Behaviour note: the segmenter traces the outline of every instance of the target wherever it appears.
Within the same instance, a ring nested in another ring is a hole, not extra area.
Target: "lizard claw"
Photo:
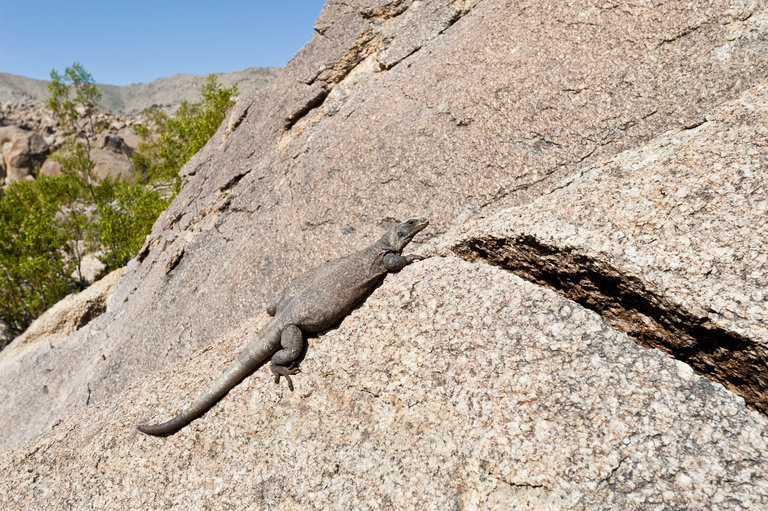
[[[290,391],[294,391],[294,387],[290,375],[294,375],[300,373],[301,371],[300,367],[290,366],[282,366],[274,364],[270,364],[270,368],[272,372],[275,376],[275,383],[279,385],[280,378],[281,376],[285,378],[288,385]]]
[[[409,254],[405,256],[409,264],[427,259],[430,256],[419,255],[413,254]]]

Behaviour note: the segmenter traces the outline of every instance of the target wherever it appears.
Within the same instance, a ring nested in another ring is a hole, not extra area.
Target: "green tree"
[[[70,176],[63,175],[53,178],[44,178],[32,182],[24,180],[14,182],[5,190],[0,189],[0,319],[5,325],[5,331],[0,338],[0,346],[25,330],[29,323],[49,307],[68,294],[81,288],[79,279],[73,278],[76,262],[71,253],[78,248],[73,243],[71,227],[62,211],[72,203],[72,197],[78,194],[79,184]]]
[[[79,63],[66,68],[63,76],[52,69],[48,106],[68,131],[69,137],[64,146],[54,157],[62,166],[64,173],[75,177],[87,194],[72,198],[80,200],[79,206],[67,208],[68,225],[63,226],[72,236],[75,248],[83,245],[87,251],[102,253],[101,258],[109,270],[122,266],[138,251],[157,217],[169,205],[170,197],[163,198],[146,183],[142,185],[136,183],[110,178],[98,182],[93,175],[94,163],[91,156],[94,141],[108,126],[96,122],[97,103],[101,97],[101,91],[97,88],[91,75]],[[81,254],[78,248],[73,254],[80,277]],[[91,206],[82,202],[85,196],[89,197]]]
[[[51,71],[51,81],[48,86],[51,95],[46,104],[69,134],[67,141],[54,157],[62,166],[64,171],[78,175],[90,193],[94,203],[98,205],[100,201],[94,190],[94,180],[92,172],[95,165],[91,157],[92,146],[100,132],[108,126],[96,122],[97,105],[103,94],[96,86],[92,76],[80,63],[75,63],[71,66],[66,68],[62,76],[55,69]]]
[[[179,186],[178,171],[215,133],[233,102],[238,87],[222,88],[211,74],[201,88],[201,103],[183,103],[174,117],[153,109],[144,114],[149,126],[136,129],[143,139],[133,160],[135,168],[143,170],[141,179],[129,181],[109,178],[99,181],[94,178],[91,151],[97,136],[106,127],[96,123],[96,104],[101,96],[90,74],[77,62],[62,74],[52,71],[48,105],[68,132],[69,139],[54,157],[63,165],[63,175],[51,178],[39,177],[34,181],[18,181],[0,192],[0,322],[5,325],[5,331],[0,333],[0,347],[25,330],[34,319],[64,296],[85,287],[80,268],[83,250],[100,253],[109,270],[123,266],[141,248],[156,219],[173,198],[173,192],[162,191]]]
[[[229,88],[225,88],[216,81],[215,75],[208,75],[201,88],[201,103],[182,102],[174,116],[169,115],[154,107],[144,112],[145,124],[134,128],[141,140],[133,157],[134,166],[142,171],[145,181],[172,180],[178,184],[178,173],[182,166],[195,154],[199,151],[216,131],[225,117],[228,110],[235,102],[235,98],[238,93],[236,84]]]

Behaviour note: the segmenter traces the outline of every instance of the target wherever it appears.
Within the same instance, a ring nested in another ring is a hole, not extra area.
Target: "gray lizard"
[[[404,248],[416,234],[428,225],[426,218],[414,217],[394,225],[384,236],[367,248],[340,259],[327,262],[308,271],[296,278],[282,294],[268,304],[267,311],[273,317],[259,332],[214,384],[191,405],[174,418],[162,424],[152,425],[143,424],[138,426],[139,431],[152,435],[165,435],[174,433],[202,414],[231,389],[267,360],[271,359],[270,367],[278,384],[281,376],[285,378],[291,391],[294,387],[290,377],[300,371],[294,364],[305,347],[303,332],[319,332],[332,327],[365,298],[388,272],[394,272],[421,258],[413,255],[401,255]]]

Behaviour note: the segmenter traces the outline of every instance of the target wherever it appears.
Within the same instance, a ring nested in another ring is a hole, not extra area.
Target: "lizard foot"
[[[424,260],[430,257],[425,255],[424,255],[409,254],[405,256],[409,264],[420,261]]]
[[[301,369],[293,365],[289,366],[281,366],[273,363],[269,366],[272,372],[275,376],[275,383],[279,385],[280,377],[285,377],[290,391],[294,391],[294,387],[290,375],[294,375],[300,373]]]

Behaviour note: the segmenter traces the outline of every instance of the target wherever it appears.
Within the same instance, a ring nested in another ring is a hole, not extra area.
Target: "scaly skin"
[[[310,270],[296,278],[267,308],[267,312],[273,317],[239,355],[219,379],[190,406],[174,418],[159,425],[139,425],[138,430],[151,435],[167,435],[177,431],[202,414],[230,390],[264,362],[271,359],[271,368],[277,383],[282,375],[292,391],[293,386],[290,376],[300,371],[294,365],[304,346],[304,332],[317,332],[330,328],[341,320],[352,308],[365,299],[386,273],[398,271],[418,258],[412,255],[402,256],[402,251],[415,235],[429,224],[425,218],[413,217],[395,225],[379,240],[367,248],[343,258],[325,263]]]

